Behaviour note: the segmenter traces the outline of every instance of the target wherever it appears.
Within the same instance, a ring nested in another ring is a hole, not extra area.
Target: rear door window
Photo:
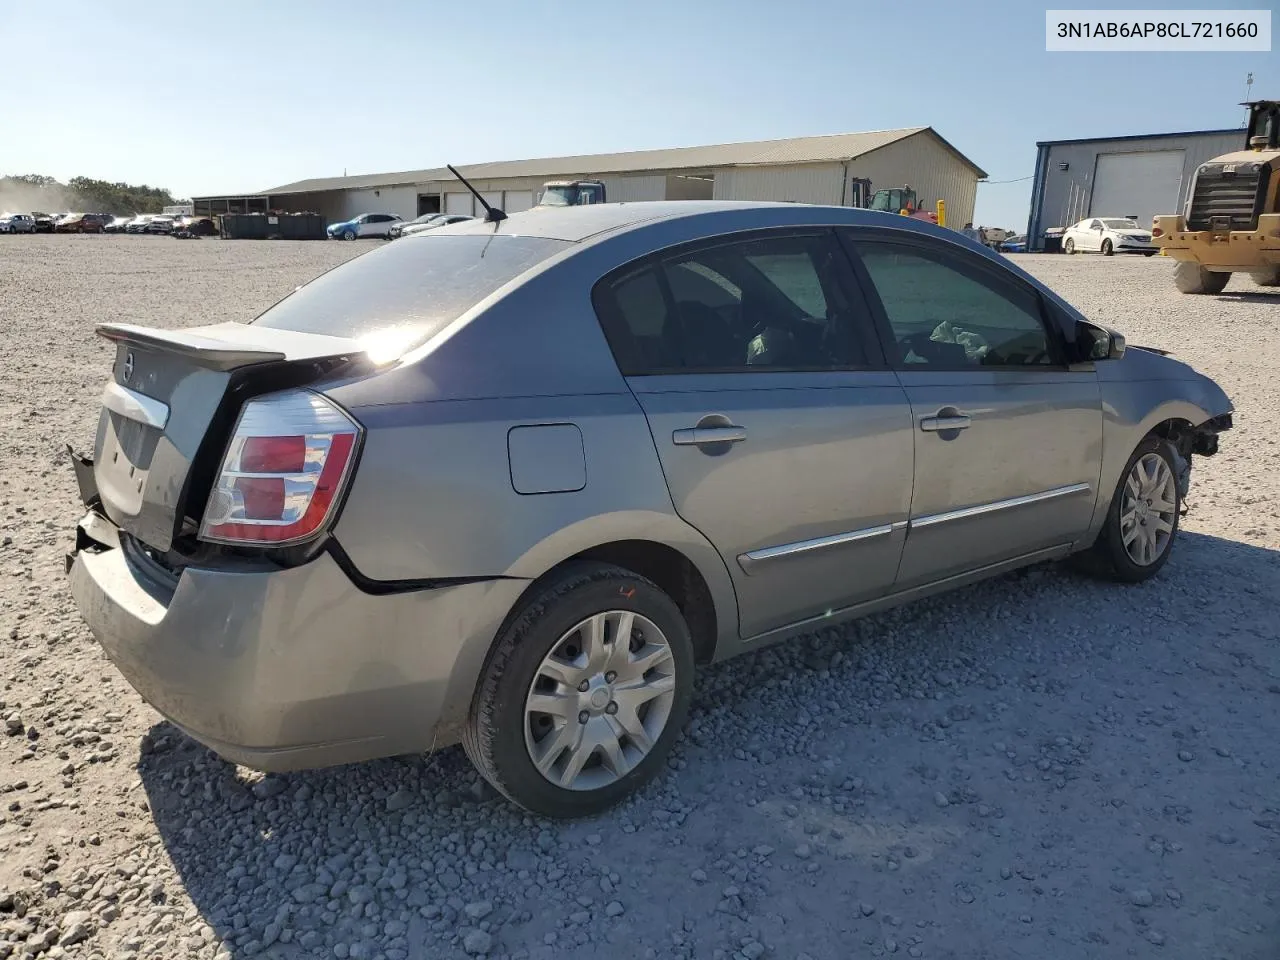
[[[434,236],[428,233],[412,235],[346,262],[296,290],[252,321],[262,326],[357,339],[394,330],[402,332],[408,343],[425,341],[510,280],[569,246],[567,242],[545,238],[496,235],[458,236]]]
[[[842,272],[847,266],[832,234],[783,234],[697,247],[654,259],[605,280],[596,288],[595,301],[606,336],[623,373],[631,376],[680,373],[816,371],[865,368],[870,365],[863,338],[869,320],[848,295]]]

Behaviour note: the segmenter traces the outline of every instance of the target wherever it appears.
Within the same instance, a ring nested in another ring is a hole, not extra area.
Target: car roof
[[[798,203],[753,201],[677,200],[611,203],[560,207],[540,207],[510,215],[498,225],[497,232],[511,235],[537,237],[580,243],[631,230],[662,220],[704,218],[710,221],[731,218],[736,224],[744,219],[755,221],[752,225],[760,228],[827,225],[872,226],[890,224],[903,229],[931,232],[941,229],[922,220],[856,208]],[[494,224],[479,218],[439,228],[434,232],[441,235],[487,234],[494,232]]]

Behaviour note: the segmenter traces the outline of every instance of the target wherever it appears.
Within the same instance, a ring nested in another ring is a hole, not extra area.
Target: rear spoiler
[[[219,371],[230,371],[242,367],[266,363],[360,356],[366,353],[366,349],[353,339],[228,322],[179,330],[171,330],[127,324],[101,324],[95,329],[98,335],[115,343],[136,346],[146,350],[181,356],[195,365]]]

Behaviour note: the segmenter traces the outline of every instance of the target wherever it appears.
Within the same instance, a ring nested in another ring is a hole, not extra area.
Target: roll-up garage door
[[[481,191],[481,195],[490,206],[502,209],[502,193],[499,191],[495,192]],[[476,216],[483,216],[483,208],[477,203]]]
[[[1140,226],[1150,227],[1153,216],[1160,214],[1176,214],[1179,210],[1184,154],[1182,150],[1100,154],[1097,159],[1089,215],[1093,217],[1112,217],[1135,216]]]
[[[503,210],[508,213],[514,213],[530,209],[533,204],[533,196],[532,191],[505,191]]]
[[[445,194],[446,204],[445,213],[471,215],[473,211],[473,196],[467,192],[450,192]]]

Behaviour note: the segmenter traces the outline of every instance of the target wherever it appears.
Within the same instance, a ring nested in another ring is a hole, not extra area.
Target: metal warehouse
[[[1187,198],[1198,166],[1211,158],[1244,148],[1244,130],[1235,129],[1090,139],[1039,142],[1027,235],[1032,250],[1045,249],[1045,229],[1065,227],[1087,217],[1131,217],[1149,226],[1154,215],[1180,213]]]
[[[930,210],[938,199],[945,200],[948,224],[958,226],[972,219],[977,183],[987,175],[929,126],[893,130],[644,151],[459,165],[458,169],[488,200],[511,214],[533,206],[545,181],[559,179],[599,179],[605,184],[608,201],[691,199],[731,199],[788,201],[835,205],[854,205],[855,181],[870,180],[872,191],[909,185]],[[365,213],[395,214],[407,219],[431,212],[475,214],[473,196],[444,168],[304,180],[250,194],[195,197],[196,211],[203,214],[276,210],[319,213],[332,223]]]

